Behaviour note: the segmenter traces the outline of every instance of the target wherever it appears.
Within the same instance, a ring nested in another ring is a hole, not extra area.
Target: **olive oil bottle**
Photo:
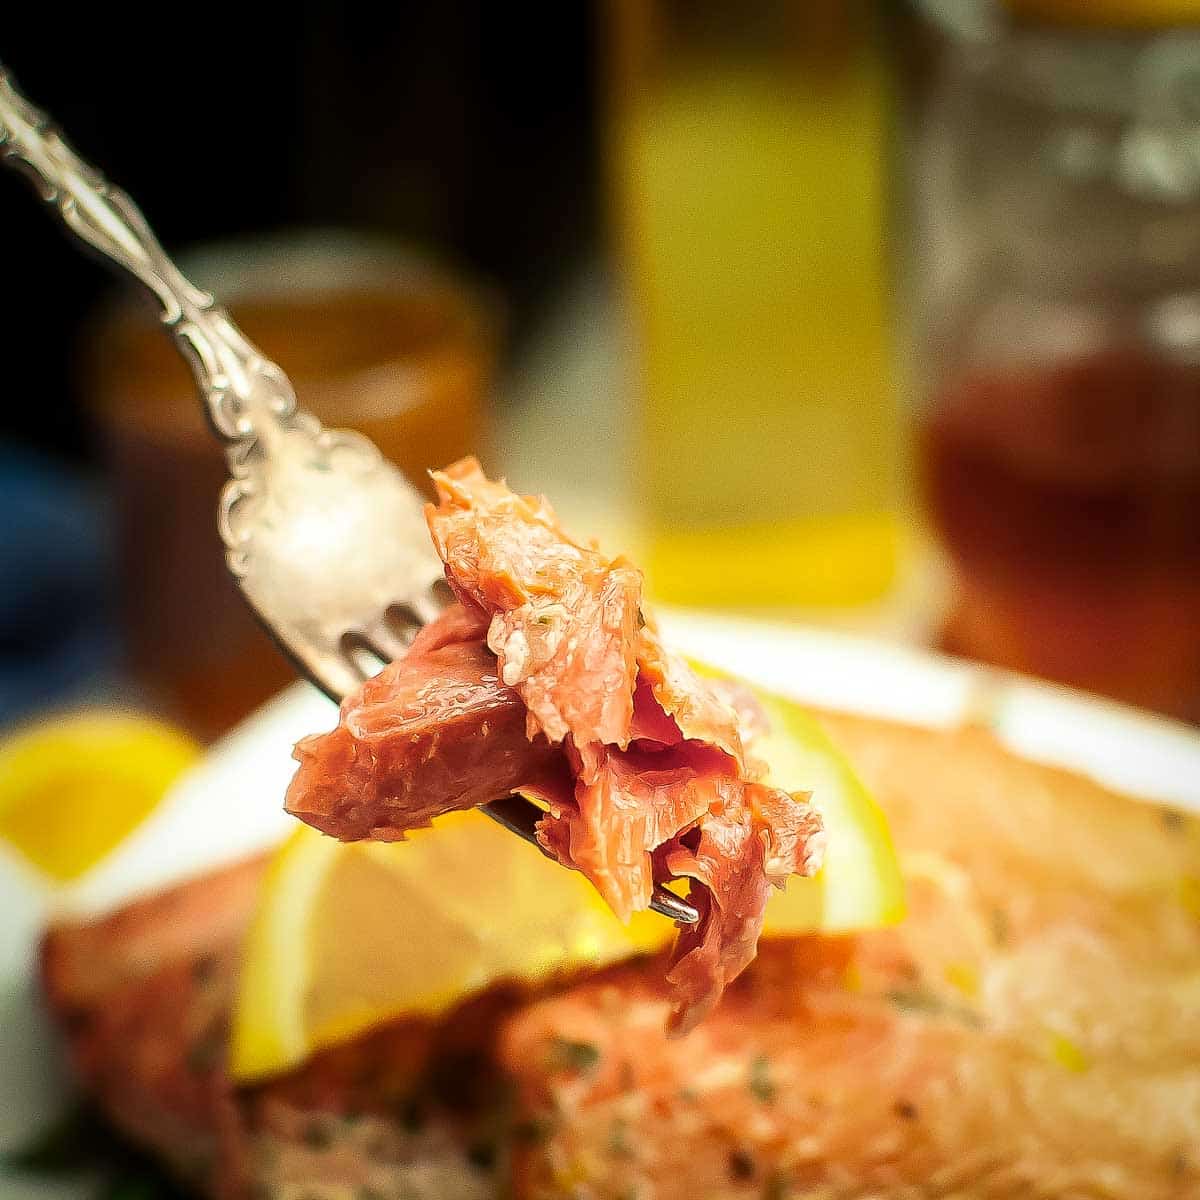
[[[852,606],[881,598],[894,583],[900,534],[898,420],[889,317],[886,226],[890,107],[888,71],[873,5],[853,0],[751,0],[734,6],[719,0],[618,0],[614,7],[609,135],[619,249],[634,317],[639,359],[636,468],[650,587],[662,601],[727,607]]]

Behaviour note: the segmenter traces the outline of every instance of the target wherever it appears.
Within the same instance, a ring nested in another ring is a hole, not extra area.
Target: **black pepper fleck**
[[[403,1101],[399,1107],[397,1115],[402,1127],[407,1133],[419,1133],[426,1123],[426,1116],[420,1101],[414,1098],[410,1098]]]
[[[1173,834],[1178,834],[1184,831],[1186,824],[1186,819],[1180,811],[1170,808],[1164,808],[1160,810],[1161,822],[1165,830]]]
[[[495,1144],[491,1142],[481,1141],[473,1144],[467,1150],[466,1157],[473,1166],[485,1171],[491,1170],[495,1166],[497,1158],[497,1150]]]
[[[918,1109],[913,1103],[907,1100],[898,1100],[894,1106],[894,1112],[900,1119],[908,1121],[913,1121],[917,1119],[918,1115]]]
[[[218,963],[215,955],[207,954],[197,957],[193,962],[191,970],[193,981],[200,986],[208,985],[213,979],[216,973]]]
[[[332,1132],[325,1123],[314,1121],[305,1128],[302,1137],[303,1144],[311,1149],[320,1151],[329,1148],[333,1140]]]
[[[755,1164],[753,1158],[745,1151],[739,1149],[731,1152],[729,1156],[729,1173],[732,1180],[737,1181],[746,1181],[752,1179],[755,1173]]]

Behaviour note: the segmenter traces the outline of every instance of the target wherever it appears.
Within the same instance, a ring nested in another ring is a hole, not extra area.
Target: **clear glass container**
[[[946,648],[1192,719],[1200,719],[1200,32],[1178,27],[1124,30],[1022,22],[974,5],[980,20],[949,30],[920,127],[914,178],[921,412],[918,458],[925,505],[954,569],[955,593],[944,633]]]
[[[608,106],[609,166],[621,264],[632,307],[639,379],[633,446],[650,587],[664,601],[729,608],[838,609],[879,601],[894,584],[899,536],[898,414],[890,337],[887,245],[891,84],[878,3],[870,0],[621,0],[611,6]]]

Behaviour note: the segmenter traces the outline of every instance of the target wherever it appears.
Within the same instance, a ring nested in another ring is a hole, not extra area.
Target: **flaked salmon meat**
[[[433,474],[439,500],[425,509],[431,534],[457,602],[419,635],[406,655],[344,700],[335,730],[301,740],[286,808],[304,821],[343,840],[396,839],[452,809],[469,808],[516,790],[539,800],[547,811],[537,831],[543,850],[586,876],[622,920],[647,907],[656,882],[685,878],[702,920],[680,934],[668,978],[674,989],[671,1030],[683,1034],[710,1012],[724,989],[753,959],[771,886],[819,869],[824,833],[805,793],[789,793],[762,782],[764,769],[751,752],[766,723],[749,695],[697,676],[683,659],[666,648],[642,606],[642,574],[631,563],[568,537],[545,498],[522,496],[486,476],[473,458]]]

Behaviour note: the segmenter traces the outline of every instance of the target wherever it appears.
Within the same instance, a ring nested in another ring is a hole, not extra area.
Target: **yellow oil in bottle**
[[[627,74],[615,112],[614,153],[624,255],[637,321],[641,371],[637,469],[645,523],[645,555],[651,587],[658,598],[677,603],[723,606],[851,605],[877,599],[892,586],[897,561],[897,419],[888,328],[885,240],[888,83],[882,55],[858,4],[770,5],[777,29],[768,44],[747,48],[734,37],[676,36],[651,22],[640,29],[660,55],[656,68]]]

